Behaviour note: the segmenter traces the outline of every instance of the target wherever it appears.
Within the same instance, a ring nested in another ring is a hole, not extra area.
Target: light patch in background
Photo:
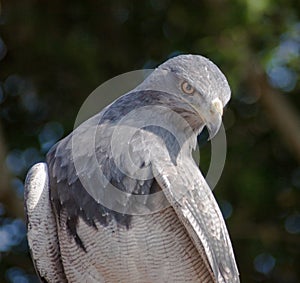
[[[22,95],[25,89],[26,81],[18,75],[14,74],[7,77],[4,83],[4,88],[5,92],[12,96],[17,96]]]
[[[300,232],[300,214],[296,213],[295,214],[288,216],[285,221],[285,228],[288,233],[293,234],[299,234]]]
[[[56,122],[50,122],[46,124],[45,124],[41,130],[38,136],[42,152],[46,153],[58,140],[62,138],[64,133],[64,129],[62,125],[60,123]]]
[[[12,220],[8,218],[6,218],[0,228],[0,252],[6,252],[10,250],[14,246],[18,246],[24,239],[25,241],[26,233],[26,228],[24,222],[20,219],[16,219]]]
[[[276,66],[267,71],[270,81],[271,84],[275,87],[287,92],[291,91],[295,88],[297,81],[297,73],[287,67],[283,66]]]
[[[291,179],[292,185],[299,189],[300,189],[300,167],[298,167],[294,170],[293,171],[291,177]]]
[[[26,150],[15,149],[10,151],[7,155],[6,160],[6,164],[9,170],[14,174],[18,176],[22,176],[32,165],[36,163],[44,160],[39,150],[35,148],[31,147],[29,148],[24,149]]]
[[[6,160],[6,164],[8,168],[12,173],[16,175],[20,175],[24,173],[25,171],[26,166],[25,162],[22,157],[22,151],[17,149],[14,149],[7,154]]]
[[[5,275],[8,281],[8,282],[15,283],[36,283],[40,282],[37,278],[37,277],[33,275],[29,275],[22,269],[18,267],[12,267],[7,270]]]
[[[275,266],[276,262],[276,260],[271,254],[267,253],[262,253],[255,257],[254,262],[254,269],[260,273],[267,275],[268,274],[272,271]]]
[[[16,177],[11,180],[11,185],[12,187],[15,191],[17,195],[20,199],[22,199],[24,195],[24,186],[23,181],[22,181],[18,178]]]
[[[288,92],[292,91],[295,87],[297,83],[298,79],[297,70],[294,69],[295,62],[300,62],[300,43],[299,39],[300,35],[300,23],[297,23],[290,28],[286,33],[281,36],[281,40],[279,46],[274,49],[271,59],[267,62],[266,71],[271,85],[283,91]]]
[[[233,210],[233,208],[230,202],[226,200],[222,200],[218,202],[220,206],[221,211],[223,215],[224,219],[227,219],[231,217]]]

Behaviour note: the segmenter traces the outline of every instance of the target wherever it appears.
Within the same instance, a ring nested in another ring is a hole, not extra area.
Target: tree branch
[[[265,109],[270,121],[280,134],[281,137],[287,148],[291,153],[298,161],[300,164],[300,117],[296,110],[288,100],[288,99],[270,86],[267,79],[266,74],[256,65],[250,72],[251,87],[254,88],[254,94],[260,98],[260,101]]]

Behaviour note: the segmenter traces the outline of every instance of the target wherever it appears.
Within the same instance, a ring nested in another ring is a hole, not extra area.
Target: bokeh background
[[[242,282],[270,282],[293,283],[300,282],[300,87],[299,79],[300,67],[300,0],[222,0],[185,1],[157,0],[135,1],[124,0],[96,1],[73,0],[69,1],[7,0],[2,2],[0,21],[0,282],[24,283],[37,281],[27,247],[23,210],[23,182],[27,171],[33,163],[44,160],[45,154],[54,143],[72,130],[76,115],[85,98],[104,81],[121,73],[137,69],[154,67],[168,58],[181,53],[195,53],[207,56],[219,66],[228,78],[232,89],[233,97],[224,115],[224,121],[227,132],[228,148],[226,165],[221,179],[214,191],[227,222],[236,255]]]

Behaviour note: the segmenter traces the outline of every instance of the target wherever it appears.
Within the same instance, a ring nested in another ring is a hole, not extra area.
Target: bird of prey
[[[239,282],[239,276],[230,239],[222,215],[212,192],[192,157],[192,152],[196,145],[197,136],[206,126],[212,139],[220,128],[224,107],[230,99],[230,88],[225,77],[218,67],[208,59],[199,55],[180,55],[168,60],[159,66],[137,87],[120,97],[100,112],[80,125],[73,132],[53,146],[47,154],[45,163],[38,163],[30,169],[25,182],[25,208],[27,217],[28,241],[33,261],[41,282],[219,282],[234,283]]]

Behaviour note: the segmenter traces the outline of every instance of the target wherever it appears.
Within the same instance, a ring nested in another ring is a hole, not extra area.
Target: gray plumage
[[[196,144],[196,137],[206,125],[212,139],[221,125],[222,110],[230,98],[230,89],[226,79],[217,66],[207,59],[198,55],[181,55],[165,62],[156,69],[137,87],[115,101],[99,113],[82,124],[68,136],[56,144],[48,153],[46,163],[37,164],[29,171],[25,184],[25,205],[28,221],[28,241],[37,272],[43,282],[222,282],[231,283],[240,282],[230,239],[221,213],[210,189],[192,157],[191,153]]]

